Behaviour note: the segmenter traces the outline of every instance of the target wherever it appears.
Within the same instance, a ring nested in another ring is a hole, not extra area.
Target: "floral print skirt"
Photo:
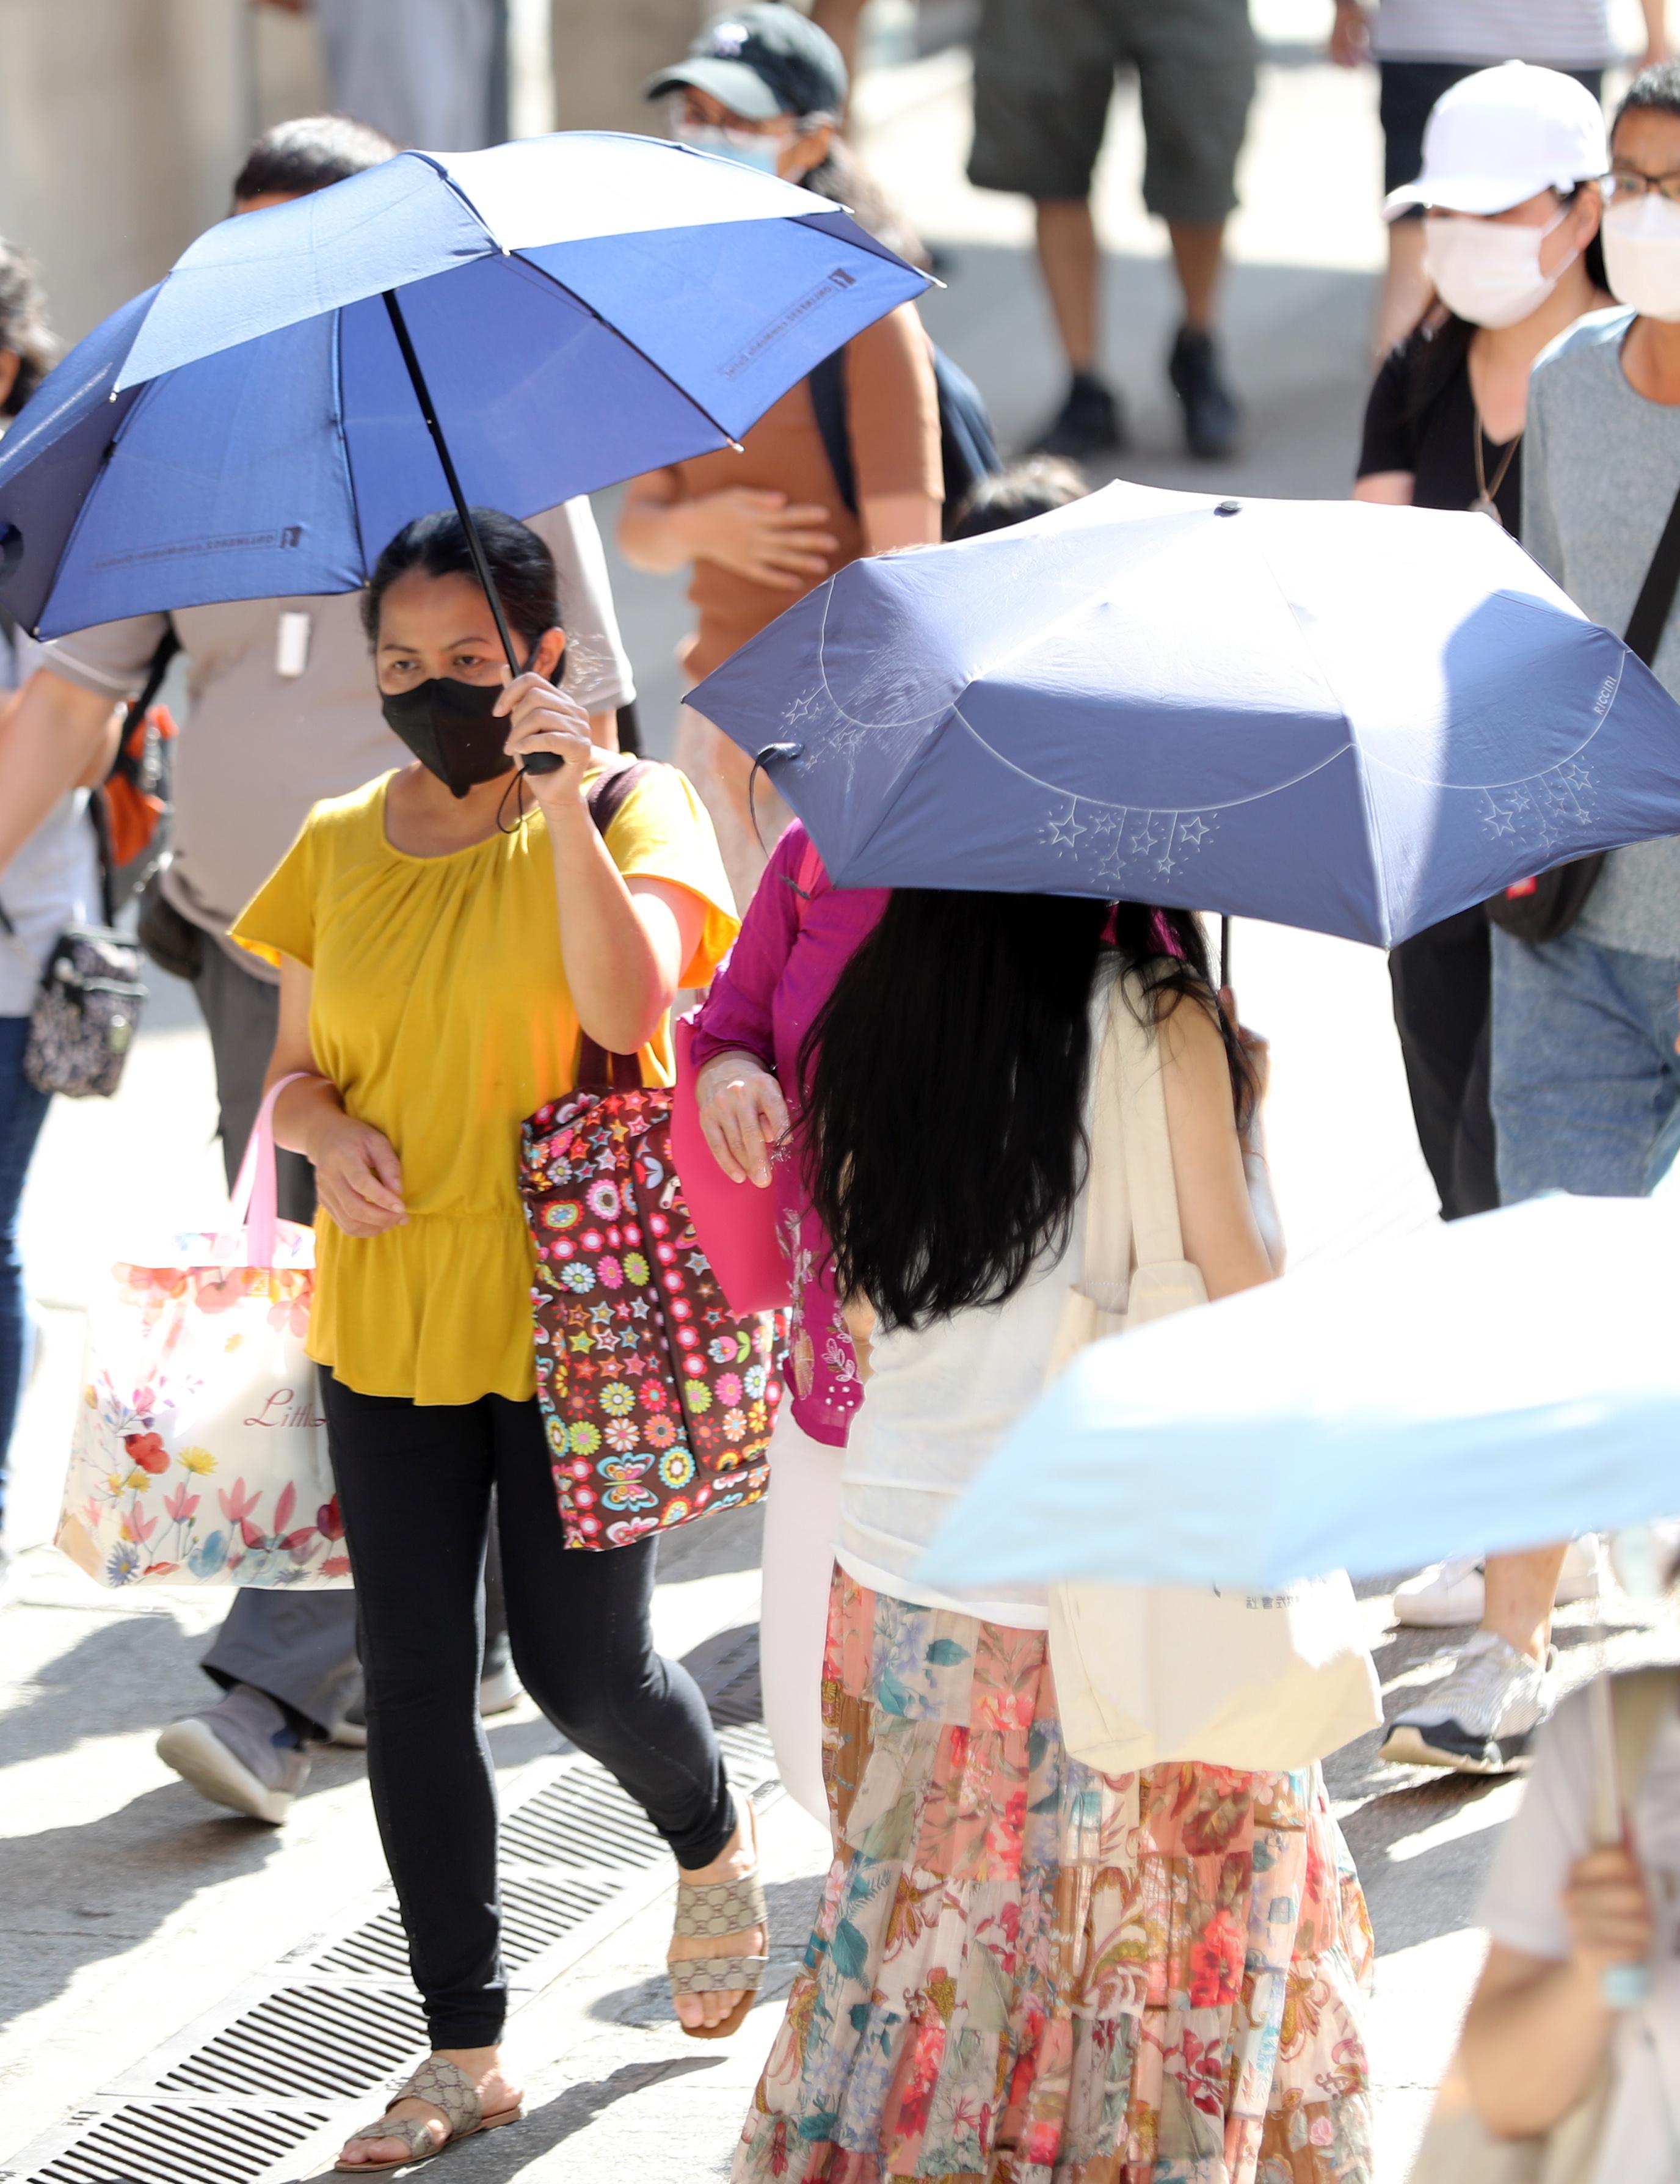
[[[823,1683],[825,1764],[837,1852],[821,1911],[734,2159],[733,2184],[881,2184],[902,2177],[975,2184],[1366,2184],[1371,2173],[1367,2070],[1358,2015],[1373,1953],[1363,1897],[1317,1769],[1266,1775],[1182,1763],[1110,1779],[1069,1758],[1062,1743],[1045,1633],[1009,1627],[875,1593],[835,1572]]]

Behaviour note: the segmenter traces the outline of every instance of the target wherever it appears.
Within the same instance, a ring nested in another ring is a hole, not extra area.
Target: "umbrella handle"
[[[1220,922],[1220,986],[1221,990],[1229,989],[1232,981],[1232,936],[1233,920],[1229,915],[1221,915]]]
[[[475,570],[490,607],[512,677],[516,678],[524,671],[492,575],[481,537],[468,504],[396,293],[387,289],[382,294],[393,332],[463,528]],[[525,754],[520,762],[526,773],[542,773],[558,770],[563,761],[553,752],[534,751]]]

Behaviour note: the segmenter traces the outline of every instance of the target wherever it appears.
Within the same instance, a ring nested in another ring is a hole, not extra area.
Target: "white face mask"
[[[1611,291],[1618,299],[1643,315],[1667,321],[1680,321],[1680,208],[1652,192],[1638,200],[1615,198],[1605,213],[1602,231],[1606,270]]]
[[[678,122],[671,132],[677,142],[773,176],[777,175],[783,140],[770,134],[695,123]]]
[[[1457,316],[1483,327],[1502,328],[1516,324],[1544,304],[1579,252],[1572,254],[1550,275],[1541,271],[1540,244],[1560,226],[1566,214],[1561,213],[1545,229],[1470,217],[1427,216],[1425,269],[1444,304]]]

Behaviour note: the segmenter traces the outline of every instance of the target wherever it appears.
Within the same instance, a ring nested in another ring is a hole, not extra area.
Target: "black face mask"
[[[504,686],[473,684],[453,678],[433,677],[403,694],[381,694],[381,710],[387,723],[420,762],[440,779],[458,800],[474,786],[513,772],[516,761],[503,749],[510,727],[508,719],[492,717]]]

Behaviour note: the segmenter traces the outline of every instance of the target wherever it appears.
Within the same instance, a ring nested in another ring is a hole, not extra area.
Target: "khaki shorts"
[[[1116,68],[1134,67],[1139,77],[1146,155],[1143,195],[1149,212],[1171,221],[1204,225],[1221,220],[1235,206],[1234,173],[1255,83],[1255,46],[1245,0],[985,0],[975,60],[975,134],[968,174],[974,185],[1046,199],[1082,200],[1100,148]]]

